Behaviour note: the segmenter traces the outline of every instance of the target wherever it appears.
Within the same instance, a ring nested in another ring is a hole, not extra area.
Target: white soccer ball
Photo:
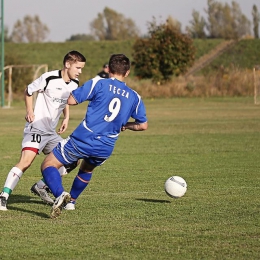
[[[165,190],[166,194],[173,198],[178,198],[183,197],[187,190],[187,184],[185,180],[181,177],[177,176],[173,176],[169,178],[168,178],[165,183]]]

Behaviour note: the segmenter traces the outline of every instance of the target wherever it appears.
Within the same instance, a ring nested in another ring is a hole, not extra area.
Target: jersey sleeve
[[[147,122],[146,110],[145,107],[144,103],[139,95],[138,96],[138,103],[136,107],[131,116],[131,117],[135,119],[135,122],[139,123],[143,123]]]
[[[96,77],[86,82],[80,87],[76,89],[71,93],[74,98],[78,104],[79,104],[86,101],[91,101],[94,95],[100,79],[99,77]]]
[[[38,91],[41,90],[43,91],[45,86],[46,86],[46,77],[44,73],[43,75],[42,75],[27,86],[27,92],[29,96],[33,95],[33,93]]]

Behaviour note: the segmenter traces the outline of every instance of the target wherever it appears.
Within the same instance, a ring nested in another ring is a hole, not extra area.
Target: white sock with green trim
[[[10,171],[6,179],[6,181],[3,189],[1,195],[5,197],[8,199],[10,194],[11,194],[14,188],[15,188],[19,181],[23,173],[18,167],[13,167]]]

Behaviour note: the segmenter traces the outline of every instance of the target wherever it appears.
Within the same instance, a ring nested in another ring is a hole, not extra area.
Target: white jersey
[[[71,80],[68,84],[63,79],[61,74],[61,70],[55,70],[43,74],[37,79],[28,85],[27,89],[28,95],[33,95],[34,92],[38,92],[37,100],[36,101],[34,111],[35,118],[33,122],[25,124],[46,133],[51,133],[56,132],[56,127],[58,123],[61,114],[66,106],[68,97],[72,91],[76,89],[79,85],[78,79]]]

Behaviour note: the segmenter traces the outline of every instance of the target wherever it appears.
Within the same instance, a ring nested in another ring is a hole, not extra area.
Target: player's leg
[[[80,168],[76,177],[75,178],[71,188],[70,194],[71,196],[71,200],[65,207],[66,210],[75,210],[75,207],[76,201],[81,193],[86,189],[92,177],[93,170],[98,166],[99,166],[105,162],[107,158],[93,157],[89,157],[82,160]],[[108,151],[108,157],[112,151]]]
[[[33,184],[30,190],[32,190],[30,191],[41,198],[41,199],[49,204],[53,204],[54,202],[52,198],[50,197],[48,193],[52,193],[51,192],[44,179],[44,177],[37,182]],[[68,173],[65,167],[63,166],[61,166],[58,170],[60,174],[61,178],[62,177]],[[47,200],[49,201],[46,201]]]
[[[70,201],[70,194],[64,191],[60,174],[58,170],[62,165],[62,164],[54,155],[52,151],[45,159],[42,164],[41,168],[43,177],[46,183],[55,197],[56,197],[56,199],[52,207],[51,214],[51,218],[57,218],[61,213],[62,208]]]
[[[47,185],[43,177],[41,180],[40,180],[31,187],[31,192],[38,196],[44,201],[49,204],[53,204],[54,202],[52,198],[50,197],[49,193],[51,193],[51,191]],[[78,161],[64,166],[61,166],[58,170],[60,174],[61,177],[69,173],[79,165],[80,161],[79,159]],[[74,204],[73,205],[74,207]]]
[[[64,207],[66,210],[75,210],[75,206],[76,200],[83,191],[88,185],[89,181],[90,182],[92,175],[92,173],[96,165],[90,163],[87,159],[85,160],[83,159],[81,163],[81,165],[77,175],[74,180],[72,185],[70,193],[71,197],[71,201]]]
[[[107,158],[111,155],[113,150],[113,146],[107,145],[106,145],[98,140],[93,141],[90,146],[85,148],[85,155],[84,159],[81,164],[80,169],[77,176],[76,176],[72,185],[70,193],[71,195],[71,200],[69,204],[65,206],[65,209],[71,210],[75,209],[75,206],[76,200],[83,191],[88,185],[91,179],[92,175],[92,173],[95,167],[99,166],[105,162]],[[89,155],[91,154],[92,156]]]
[[[58,170],[61,166],[66,164],[70,164],[74,162],[77,162],[80,156],[71,143],[69,138],[59,143],[53,150],[45,159],[42,164],[41,168],[43,177],[44,177],[46,183],[51,190],[56,199],[53,205],[51,212],[51,217],[54,218],[58,217],[61,213],[61,211],[65,205],[69,202],[71,197],[69,193],[63,190],[62,182],[61,177]]]
[[[73,170],[79,165],[80,161],[79,159],[77,162],[73,162],[73,163],[62,166],[58,169],[59,172],[61,177],[62,177],[67,174],[71,172]],[[49,191],[50,193],[48,186],[47,186],[45,181],[43,177],[41,180],[40,180],[32,186],[33,188],[36,184],[38,188],[42,189],[46,189],[48,193]]]
[[[62,163],[55,157],[53,153],[50,153],[44,160],[41,166],[42,174],[45,181],[47,185],[50,189],[54,196],[56,197],[60,196],[64,189],[62,185],[62,182],[60,174],[58,170],[62,165]]]
[[[0,195],[0,210],[7,210],[6,204],[9,197],[12,192],[18,183],[24,172],[28,169],[35,158],[37,154],[38,150],[38,149],[33,148],[29,149],[24,148],[24,149],[21,154],[20,160],[10,171],[7,176],[4,186]]]
[[[43,177],[42,179],[32,185],[31,189],[31,192],[38,196],[44,201],[50,204],[53,204],[54,202],[53,200],[48,193],[50,193],[50,190],[46,184],[46,183]],[[59,142],[63,140],[63,138],[59,135],[56,133],[55,133],[51,135],[48,135],[48,140],[45,141],[45,145],[42,151],[46,155],[50,153],[57,145]],[[67,173],[67,171],[65,167],[63,166],[61,166],[59,170],[61,176],[66,175]]]

